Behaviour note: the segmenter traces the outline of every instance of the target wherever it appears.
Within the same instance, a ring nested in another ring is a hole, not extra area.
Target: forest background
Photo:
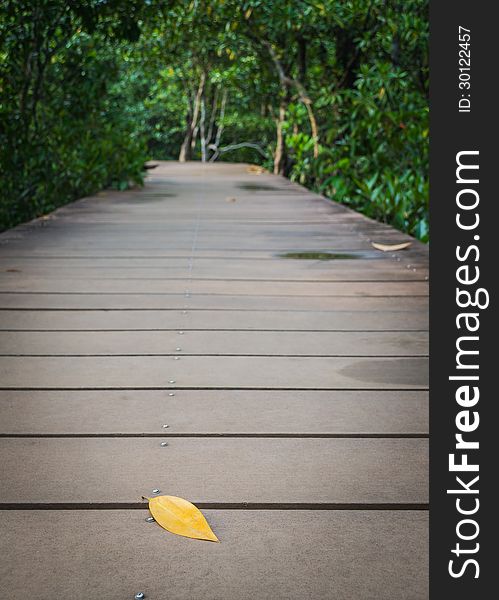
[[[43,214],[63,204],[107,187],[122,189],[142,183],[147,159],[248,162],[260,165],[427,242],[428,235],[428,0],[73,0],[4,0],[0,5],[0,230]]]

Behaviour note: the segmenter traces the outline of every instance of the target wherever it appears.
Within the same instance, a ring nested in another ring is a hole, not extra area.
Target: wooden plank
[[[428,501],[427,478],[427,439],[404,439],[222,438],[169,438],[167,447],[160,447],[161,439],[155,438],[1,438],[0,443],[2,462],[0,466],[1,480],[9,482],[0,489],[0,503],[137,503],[155,487],[165,493],[190,499],[194,503],[271,503],[424,503]]]
[[[378,321],[377,314],[389,322],[391,314],[396,318],[401,313],[409,319],[416,319],[427,324],[428,320],[428,297],[421,296],[400,298],[387,296],[372,297],[346,297],[342,296],[330,297],[256,296],[212,295],[192,294],[187,298],[182,294],[143,294],[136,292],[129,294],[95,294],[91,292],[81,294],[37,293],[0,293],[0,309],[5,310],[11,309],[28,310],[86,310],[161,310],[190,309],[205,310],[246,311],[253,310],[260,314],[264,311],[273,311],[277,316],[279,312],[290,311],[308,312],[309,318],[314,318],[313,312],[321,312],[317,317],[334,318],[334,312],[346,313],[340,316],[342,321],[350,321],[356,312],[367,312],[374,322]],[[214,315],[207,314],[206,322],[210,323]],[[38,313],[39,317],[43,318],[42,314]],[[16,317],[14,312],[11,317]]]
[[[98,241],[96,246],[89,247],[82,244],[70,244],[68,240],[62,240],[58,243],[53,243],[48,238],[38,242],[29,237],[2,242],[2,237],[12,233],[4,232],[0,237],[0,260],[2,265],[15,260],[46,260],[50,262],[60,260],[88,261],[95,260],[139,260],[156,261],[189,258],[192,253],[192,247],[187,247],[185,242],[165,247],[159,243],[153,246],[144,239],[144,246],[129,248],[125,245],[116,245],[111,248],[103,248]],[[311,249],[307,243],[275,250],[262,246],[258,248],[219,247],[210,249],[204,248],[196,248],[196,260],[222,259],[227,260],[253,260],[274,258],[281,253],[307,251]],[[347,251],[360,259],[376,259],[385,260],[389,256],[398,261],[420,260],[427,266],[427,250],[418,246],[395,254],[386,254],[374,249],[370,243],[361,240],[361,248],[351,248]],[[321,247],[314,246],[315,251],[334,252],[336,243],[329,243]]]
[[[229,435],[248,434],[313,435],[362,434],[399,435],[428,433],[428,392],[386,391],[381,392],[365,391],[303,391],[179,390],[171,397],[168,392],[151,390],[145,391],[0,391],[0,434],[60,435],[65,434],[147,434],[173,436],[188,434]]]
[[[178,331],[154,331],[30,331],[0,332],[0,355],[54,356],[59,355],[158,355],[190,354],[205,355],[344,356],[426,356],[428,352],[428,332],[343,332],[307,331],[185,331],[180,347]],[[37,326],[43,329],[43,323]]]
[[[406,269],[399,262],[377,261],[361,261],[369,263],[361,265],[358,261],[338,261],[338,265],[324,265],[329,261],[306,261],[298,265],[291,261],[282,260],[276,264],[274,261],[261,261],[248,264],[232,261],[206,265],[197,263],[194,270],[194,279],[202,281],[209,281],[213,279],[233,280],[312,281],[330,282],[339,281],[422,281],[428,271],[420,269]],[[22,277],[40,277],[58,280],[62,278],[75,279],[109,279],[114,280],[131,279],[170,280],[174,281],[191,278],[187,258],[180,264],[173,266],[133,266],[128,264],[123,266],[105,266],[101,264],[88,266],[74,265],[59,266],[45,263],[31,266],[21,265],[17,262],[12,262],[5,267],[3,278],[14,283]]]
[[[182,280],[153,280],[145,278],[108,280],[95,277],[82,280],[65,278],[57,279],[48,279],[37,277],[28,277],[24,278],[3,276],[0,280],[0,291],[14,292],[27,291],[31,292],[72,293],[133,293],[140,289],[142,293],[170,293],[183,294],[187,291],[193,294],[210,294],[249,295],[334,296],[428,296],[428,284],[422,281],[356,282],[308,282],[213,280],[198,280],[186,278]]]
[[[87,238],[74,239],[66,238],[59,239],[55,236],[47,237],[45,233],[32,232],[26,244],[20,244],[21,238],[9,242],[9,248],[2,247],[2,254],[6,256],[9,254],[18,255],[19,250],[31,254],[64,256],[67,250],[69,255],[80,255],[88,252],[87,256],[98,256],[117,253],[127,256],[134,255],[157,255],[161,256],[173,252],[190,253],[192,248],[192,240],[186,235],[181,239],[172,236],[172,230],[176,223],[172,219],[172,229],[168,230],[168,235],[160,240],[156,240],[150,236],[150,232],[143,233],[136,239],[132,237],[126,242],[121,238],[117,237],[105,240],[100,235],[88,241],[92,248],[86,249]],[[315,239],[309,238],[302,240],[293,239],[271,240],[252,240],[248,238],[238,239],[228,239],[222,235],[202,239],[201,251],[218,251],[226,253],[249,251],[283,252],[308,250],[329,251],[370,251],[372,247],[371,242],[361,239],[358,235],[347,238],[336,238],[332,236],[322,236]],[[171,219],[171,214],[164,218]]]
[[[269,221],[264,218],[252,223],[246,223],[237,217],[221,222],[217,215],[206,216],[211,208],[207,202],[201,218],[197,236],[200,244],[212,241],[237,242],[238,236],[243,237],[242,248],[255,246],[255,242],[264,242],[260,245],[265,248],[266,241],[279,247],[283,242],[302,245],[304,237],[312,243],[320,238],[330,241],[350,242],[359,240],[359,231],[363,227],[352,228],[352,224],[336,222],[334,218],[318,222],[307,222],[306,217],[301,217],[298,206],[296,215],[290,221],[282,217],[276,221]],[[67,241],[68,231],[76,244],[82,240],[98,240],[101,248],[116,241],[123,243],[122,233],[129,235],[132,242],[136,242],[145,235],[149,236],[149,242],[156,240],[160,242],[166,241],[165,230],[168,230],[168,241],[178,241],[180,237],[183,242],[194,233],[192,224],[201,210],[195,208],[184,218],[178,213],[173,214],[171,208],[163,213],[165,219],[168,218],[168,224],[163,221],[155,222],[154,214],[146,213],[145,220],[141,220],[130,214],[120,219],[119,213],[113,213],[107,222],[94,219],[79,221],[70,215],[69,219],[56,218],[48,221],[44,227],[35,229],[30,236],[35,241],[42,240],[50,234],[52,244],[60,239]],[[367,224],[367,229],[385,236],[402,237],[399,232],[381,227],[373,222]],[[290,210],[290,205],[287,200],[282,206]]]
[[[321,224],[313,223],[298,211],[293,221],[261,220],[246,223],[239,219],[224,219],[213,214],[210,219],[204,211],[201,215],[197,238],[202,249],[225,249],[233,247],[242,250],[280,250],[287,247],[301,249],[324,247],[332,249],[339,247],[349,247],[353,250],[373,250],[371,240],[376,242],[395,243],[410,240],[412,244],[418,244],[414,240],[394,230],[384,229],[371,223],[359,227],[335,222],[334,217],[324,218]],[[183,219],[176,218],[172,206],[169,212],[157,216],[158,224],[154,224],[155,214],[148,214],[149,221],[145,222],[133,214],[120,218],[119,212],[109,216],[115,221],[101,222],[94,219],[84,223],[73,220],[49,219],[43,227],[32,227],[29,236],[32,247],[42,244],[69,244],[68,233],[72,235],[76,248],[82,247],[87,241],[96,241],[98,248],[128,248],[120,234],[121,230],[130,237],[131,245],[129,249],[138,247],[138,238],[148,236],[144,249],[157,248],[169,249],[176,245],[178,249],[186,248],[186,242],[193,234],[192,224],[200,213],[199,208]],[[28,234],[26,229],[10,241],[14,243]],[[205,210],[210,211],[210,205],[206,203]],[[292,210],[288,203],[286,210]],[[241,242],[238,246],[238,235]]]
[[[244,165],[160,164],[142,190],[108,191],[61,208],[50,216],[0,235],[0,353],[21,355],[0,357],[0,451],[2,551],[9,597],[126,598],[141,590],[152,600],[165,597],[212,600],[294,598],[353,600],[419,600],[427,597],[427,512],[407,509],[426,507],[428,463],[427,333],[428,319],[427,248],[413,239],[409,250],[393,254],[374,251],[371,240],[394,244],[411,238],[323,199],[283,179],[246,173]],[[141,498],[155,488],[199,502],[223,543],[205,544],[173,536],[143,520],[147,513]],[[281,258],[280,253],[314,251],[353,253],[355,259],[322,262]],[[138,510],[115,510],[120,505]]]
[[[428,596],[428,556],[427,513],[423,511],[239,511],[207,510],[203,512],[221,540],[220,544],[203,543],[169,534],[156,525],[143,522],[147,512],[140,510],[111,510],[107,511],[11,511],[0,513],[3,585],[11,599],[48,598],[123,600],[142,590],[150,600],[168,597],[177,600],[252,600],[256,599],[321,600],[333,597],[337,600],[425,600]]]
[[[383,268],[398,264],[397,254],[385,254],[374,249],[366,252],[355,252],[336,255],[325,249],[324,258],[330,256],[332,260],[322,260],[311,254],[309,259],[305,258],[308,252],[304,251],[304,258],[292,258],[283,253],[274,253],[267,251],[236,251],[232,252],[214,251],[210,252],[196,251],[195,261],[197,266],[226,269],[238,265],[242,268],[248,267],[255,268],[259,265],[266,269],[284,268],[294,270],[304,267],[315,270],[335,270],[339,268],[348,271],[351,267],[374,268]],[[33,270],[38,267],[53,268],[94,269],[98,270],[112,268],[116,269],[137,268],[152,270],[163,268],[184,268],[188,265],[191,253],[173,250],[166,255],[128,256],[94,256],[83,250],[80,255],[56,256],[26,255],[26,247],[23,254],[9,255],[2,250],[0,257],[0,273],[12,267],[26,273],[26,269]]]
[[[325,389],[426,389],[428,385],[427,358],[382,358],[266,357],[236,357],[232,356],[210,357],[184,357],[177,361],[172,357],[126,357],[0,357],[0,379],[3,388],[70,388],[186,388]],[[179,335],[179,341],[185,338]]]
[[[244,330],[343,331],[422,330],[427,329],[428,312],[424,310],[395,310],[391,311],[367,310],[350,311],[342,310],[315,312],[311,311],[215,310],[195,310],[180,299],[177,309],[159,311],[138,309],[131,311],[109,310],[93,311],[5,310],[0,312],[0,330],[54,331],[61,330],[152,330],[156,329],[227,330]],[[135,303],[143,303],[143,297]],[[170,298],[165,303],[171,303]],[[113,301],[119,304],[119,300]]]

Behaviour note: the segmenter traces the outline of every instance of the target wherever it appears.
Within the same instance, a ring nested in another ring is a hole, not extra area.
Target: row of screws
[[[145,596],[144,592],[137,592],[134,597],[135,600],[144,600]],[[155,521],[154,517],[148,516],[145,520],[145,522],[150,523],[154,523]],[[160,494],[161,490],[159,488],[155,488],[152,490],[152,494],[156,495]],[[165,447],[169,446],[167,442],[161,442],[160,445],[161,447]],[[163,424],[161,428],[165,429],[169,428],[169,424]],[[172,397],[175,396],[175,392],[169,392],[168,396]],[[177,382],[174,380],[169,380],[169,384],[174,384]],[[176,347],[176,352],[182,351],[182,348]],[[189,297],[190,295],[187,290],[184,296]],[[178,331],[179,335],[183,335],[185,331]],[[181,358],[175,355],[174,360],[178,360]],[[181,314],[187,314],[187,310],[183,310]]]

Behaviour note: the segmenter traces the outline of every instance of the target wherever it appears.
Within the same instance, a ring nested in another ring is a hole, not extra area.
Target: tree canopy
[[[0,7],[0,156],[3,184],[0,193],[0,226],[7,227],[106,186],[124,187],[142,182],[144,162],[149,159],[252,161],[427,241],[428,235],[428,0],[81,0],[68,3],[62,0],[5,0]]]

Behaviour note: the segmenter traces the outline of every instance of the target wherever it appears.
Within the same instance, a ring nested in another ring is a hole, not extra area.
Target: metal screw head
[[[180,357],[176,356],[175,355],[174,360],[179,360]]]
[[[169,446],[168,445],[168,443],[166,442],[161,442],[160,446],[163,447]]]
[[[188,311],[184,310],[183,309],[182,314],[187,314],[187,312]]]
[[[182,349],[179,347],[177,347],[176,350],[178,352],[180,352]]]
[[[177,382],[174,380],[169,380],[170,385],[171,384],[175,384]]]
[[[139,592],[135,594],[134,599],[137,600],[143,600],[145,598],[145,594],[143,592]]]
[[[165,428],[165,429],[169,427],[169,425],[167,424],[163,424],[163,426],[161,427]]]
[[[170,392],[168,395],[172,397],[173,396],[175,396],[175,393],[174,392]]]
[[[184,333],[184,331],[179,331],[178,333],[181,335],[185,334]]]
[[[154,517],[150,516],[145,519],[145,520],[147,523],[151,523],[155,522],[155,521]]]
[[[152,490],[152,493],[155,494],[159,494],[161,490],[157,488],[156,488]]]

